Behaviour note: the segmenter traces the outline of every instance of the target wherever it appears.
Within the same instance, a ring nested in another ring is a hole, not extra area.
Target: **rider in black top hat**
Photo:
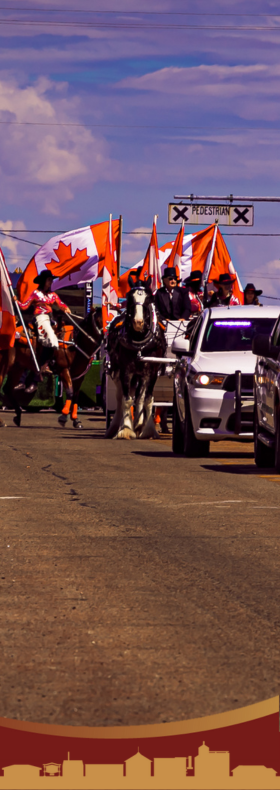
[[[188,293],[188,291],[184,288],[179,287],[178,280],[175,267],[165,267],[162,278],[163,280],[163,286],[156,291],[155,300],[156,307],[163,318],[173,320],[188,319],[191,313],[191,305]]]

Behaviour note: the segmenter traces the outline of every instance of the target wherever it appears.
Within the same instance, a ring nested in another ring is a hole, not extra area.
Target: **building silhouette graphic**
[[[152,761],[138,750],[123,763],[111,764],[84,764],[83,760],[71,760],[69,752],[62,764],[51,762],[40,765],[14,765],[2,766],[3,774],[0,778],[0,790],[147,790],[203,790],[267,790],[280,789],[280,777],[274,769],[261,765],[240,765],[230,771],[230,751],[211,751],[204,741],[199,747],[197,755],[156,758]]]

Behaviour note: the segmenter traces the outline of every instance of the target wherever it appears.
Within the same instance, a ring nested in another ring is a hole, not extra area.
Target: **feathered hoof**
[[[16,415],[13,419],[14,424],[18,427],[20,427],[21,423],[21,418],[20,414],[19,416]]]
[[[5,422],[4,421],[0,419],[0,428],[2,428],[7,427]]]
[[[74,419],[73,422],[73,427],[76,429],[82,429],[83,427],[83,426],[80,420],[78,419]]]
[[[63,428],[66,424],[68,419],[68,415],[61,414],[58,419],[58,422]]]
[[[148,426],[143,429],[143,430],[139,436],[139,439],[158,439],[159,437],[158,433],[155,427],[153,426]]]
[[[131,429],[127,427],[125,427],[119,431],[115,438],[118,439],[124,439],[128,440],[132,439],[136,439],[136,435],[134,431]]]

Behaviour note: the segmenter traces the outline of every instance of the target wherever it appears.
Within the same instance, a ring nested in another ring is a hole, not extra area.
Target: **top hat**
[[[188,277],[184,280],[184,284],[187,286],[191,285],[196,283],[200,285],[202,278],[202,272],[199,270],[193,270]]]
[[[173,279],[173,278],[177,280],[178,279],[177,277],[176,268],[174,267],[166,267],[164,270],[162,277],[163,279],[168,278]]]
[[[213,281],[216,286],[226,285],[233,284],[233,283],[236,279],[236,277],[232,276],[228,273],[223,273],[225,274],[220,274],[219,279]]]
[[[250,291],[250,292],[254,292],[256,296],[258,296],[262,294],[264,292],[261,290],[257,290],[254,285],[253,283],[248,283],[245,288],[244,291],[244,293]]]
[[[49,270],[45,269],[34,278],[33,282],[41,286],[44,286],[45,283],[48,278],[51,278],[53,281],[55,278],[54,276]]]

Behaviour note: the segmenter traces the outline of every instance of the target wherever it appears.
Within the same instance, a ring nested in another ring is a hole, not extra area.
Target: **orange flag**
[[[155,215],[154,219],[152,232],[150,242],[145,257],[139,264],[123,274],[119,280],[119,290],[120,296],[124,297],[129,289],[128,278],[129,274],[136,272],[136,269],[141,267],[140,274],[140,279],[146,279],[150,274],[152,278],[151,287],[153,291],[154,291],[161,286],[161,275],[159,257],[159,253],[157,237],[156,222],[157,217]]]
[[[184,228],[184,221],[180,230],[178,234],[172,247],[171,253],[165,261],[165,267],[176,267],[176,272],[178,279],[181,279],[181,260],[183,253]]]
[[[110,215],[103,268],[102,273],[102,312],[103,330],[105,331],[107,323],[112,320],[115,314],[114,307],[118,302],[118,285],[117,262],[117,254],[115,241],[115,237],[113,232],[111,215]]]
[[[5,350],[14,346],[15,338],[16,326],[13,303],[9,286],[11,282],[6,266],[4,256],[0,249],[0,350]]]
[[[211,263],[207,279],[209,283],[218,278],[221,273],[230,273],[234,279],[233,288],[233,293],[239,300],[242,305],[244,301],[244,296],[242,287],[236,271],[232,262],[231,257],[221,233],[214,223],[206,228],[195,233],[183,235],[183,231],[181,230],[174,241],[169,241],[159,249],[159,262],[161,273],[167,265],[177,265],[177,261],[175,257],[181,251],[179,241],[182,237],[182,253],[180,263],[182,280],[189,276],[191,270],[199,270],[203,272],[207,270],[209,262]],[[121,294],[125,296],[126,291],[128,290],[127,281],[130,272],[138,268],[134,266],[133,269],[125,273],[120,279],[119,285]],[[174,250],[174,263],[170,263],[171,257]],[[214,250],[212,248],[215,235],[216,234]],[[212,252],[212,263],[210,260]]]

